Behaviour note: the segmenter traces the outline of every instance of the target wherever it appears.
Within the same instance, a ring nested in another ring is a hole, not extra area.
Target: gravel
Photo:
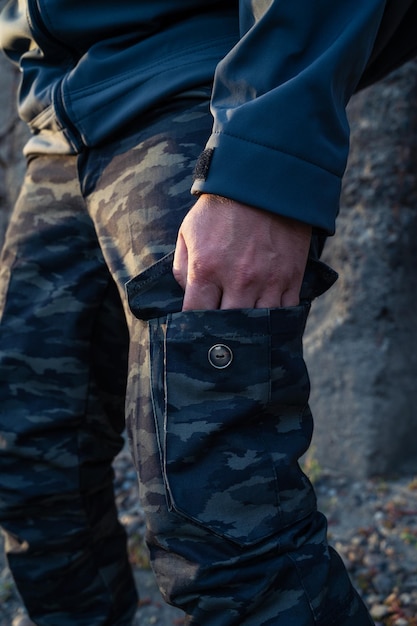
[[[352,579],[368,606],[377,626],[417,626],[417,479],[409,475],[390,479],[371,479],[352,484],[341,478],[324,476],[315,483],[321,509],[327,514],[329,525],[329,539],[343,558]]]
[[[315,471],[313,476],[320,507],[328,517],[330,543],[335,546],[344,561],[356,586],[370,609],[377,626],[417,626],[417,479],[413,476],[404,476],[387,479],[370,479],[352,483],[342,477]],[[117,458],[115,464],[115,479],[117,499],[121,520],[127,530],[129,538],[129,551],[141,597],[134,626],[183,626],[182,613],[164,603],[157,588],[150,568],[146,549],[143,544],[144,520],[138,502],[138,494],[136,478],[128,453],[125,449]],[[25,617],[6,564],[0,555],[0,626],[29,626],[30,622]]]

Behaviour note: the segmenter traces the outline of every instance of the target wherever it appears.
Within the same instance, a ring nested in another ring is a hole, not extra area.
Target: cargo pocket
[[[302,353],[302,338],[309,307],[308,303],[292,308],[193,311],[179,312],[181,296],[174,285],[168,286],[173,278],[161,271],[166,259],[129,284],[127,288],[131,309],[136,316],[147,319],[149,327],[151,381],[155,423],[159,441],[160,459],[169,509],[212,532],[242,545],[259,542],[309,514],[315,507],[315,497],[309,481],[300,470],[298,460],[311,442],[312,422],[308,407],[309,381]],[[158,294],[161,283],[171,296],[167,300]],[[164,301],[168,310],[158,305]]]

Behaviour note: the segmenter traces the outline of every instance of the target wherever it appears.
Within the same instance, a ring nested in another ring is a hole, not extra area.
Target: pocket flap
[[[127,282],[125,287],[129,306],[134,316],[139,319],[144,320],[161,317],[171,313],[179,312],[182,308],[183,298],[183,290],[174,277],[172,270],[173,265],[174,251],[172,251],[137,276]]]

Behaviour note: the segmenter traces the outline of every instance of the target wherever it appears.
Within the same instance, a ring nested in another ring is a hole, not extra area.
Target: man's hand
[[[224,198],[203,193],[185,218],[179,232],[174,260],[174,276],[185,291],[183,310],[187,310],[276,307],[297,305],[309,249],[312,228],[309,225]]]

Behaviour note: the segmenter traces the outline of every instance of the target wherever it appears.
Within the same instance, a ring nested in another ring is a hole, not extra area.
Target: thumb
[[[180,232],[177,239],[173,262],[173,274],[175,278],[179,284],[185,292],[187,282],[188,268],[188,250],[181,232]]]
[[[175,278],[184,291],[183,310],[192,310],[215,309],[219,308],[221,299],[221,289],[210,280],[198,280],[193,274],[191,266],[194,258],[190,258],[188,249],[184,238],[180,231],[177,241],[173,263],[173,274]]]

